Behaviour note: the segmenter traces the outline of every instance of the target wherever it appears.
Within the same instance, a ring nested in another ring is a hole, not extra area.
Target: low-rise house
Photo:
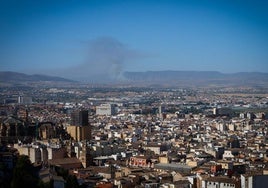
[[[171,172],[173,171],[178,172],[182,174],[190,174],[192,170],[192,167],[191,167],[187,165],[172,163],[167,164],[161,163],[159,163],[154,165],[154,169],[159,172],[165,171],[169,171]]]
[[[63,168],[68,170],[73,169],[78,169],[83,167],[81,161],[75,157],[71,157],[73,158],[66,158],[58,159],[54,159],[48,160],[48,165],[51,166],[55,166]]]
[[[201,177],[203,178],[198,181],[200,181],[199,188],[241,188],[241,184],[239,178],[230,178],[225,176],[217,177],[211,177],[207,176],[205,177]]]
[[[130,157],[130,159],[128,165],[134,167],[145,167],[149,168],[153,167],[154,163],[152,163],[152,162],[148,157],[144,156],[132,156],[134,157]]]

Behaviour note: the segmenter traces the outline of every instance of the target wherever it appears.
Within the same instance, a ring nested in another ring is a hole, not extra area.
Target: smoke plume
[[[58,76],[75,80],[80,81],[90,82],[97,83],[103,83],[121,81],[127,81],[123,74],[126,66],[137,62],[137,60],[143,59],[151,56],[151,55],[130,48],[116,39],[111,37],[102,37],[90,41],[82,42],[82,52],[79,48],[79,53],[83,60],[80,60],[79,64],[69,67],[58,69],[47,70],[48,74],[54,76]]]
[[[76,68],[78,72],[82,73],[92,80],[95,81],[122,81],[125,79],[123,75],[124,67],[127,63],[133,63],[134,60],[138,58],[142,58],[144,55],[134,50],[128,48],[128,47],[117,40],[111,37],[101,37],[103,38],[98,38],[94,40],[87,42],[87,56],[85,62],[77,67]]]

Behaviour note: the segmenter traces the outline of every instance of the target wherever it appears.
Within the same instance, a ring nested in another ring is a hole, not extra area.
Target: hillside
[[[261,86],[268,87],[268,73],[250,72],[233,73],[229,74],[212,71],[148,71],[146,72],[124,72],[124,76],[129,82],[144,83],[158,84],[163,85],[163,84],[168,85],[192,86],[224,85],[226,86],[230,85],[231,86]]]
[[[0,81],[3,85],[4,82],[5,84],[12,83],[18,83],[35,82],[75,82],[75,81],[59,77],[50,76],[42,75],[34,74],[36,75],[28,75],[23,73],[11,72],[7,71],[5,72],[0,72]]]

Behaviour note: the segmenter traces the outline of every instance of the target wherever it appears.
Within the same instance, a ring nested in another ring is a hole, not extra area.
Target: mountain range
[[[223,85],[228,86],[263,86],[268,87],[268,73],[254,72],[250,72],[228,73],[223,73],[215,71],[149,71],[145,72],[125,72],[124,76],[128,80],[132,82],[136,82],[141,83],[145,82],[150,83],[159,84],[187,86],[207,86],[209,85],[214,86],[218,85],[221,86]]]
[[[124,72],[122,77],[117,80],[111,80],[110,84],[115,83],[121,83],[125,84],[127,83],[135,85],[148,85],[171,86],[194,86],[192,87],[201,86],[257,86],[268,88],[268,73],[252,72],[228,73],[230,74],[213,71],[148,71],[146,72]],[[48,83],[46,82],[55,83],[80,83],[73,80],[60,77],[34,74],[36,75],[28,75],[23,73],[13,72],[0,72],[0,84],[16,84],[33,83]],[[102,83],[101,79],[98,83]]]
[[[4,72],[0,72],[0,82],[3,83],[18,83],[35,82],[75,82],[75,81],[68,79],[63,78],[54,76],[40,75],[38,74],[30,75],[22,73],[7,71],[2,71]]]

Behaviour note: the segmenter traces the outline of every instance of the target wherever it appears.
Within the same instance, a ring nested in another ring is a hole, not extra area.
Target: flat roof
[[[175,171],[183,173],[190,173],[190,172],[192,169],[193,168],[187,165],[172,163],[167,163],[169,164],[163,163],[157,163],[159,164],[155,164],[154,167],[156,169],[160,169],[164,170]]]
[[[181,168],[190,169],[190,170],[193,168],[187,165],[175,163],[157,163],[156,165],[155,163],[155,167],[170,167]]]
[[[52,159],[51,159],[47,161],[52,165],[61,165],[70,164],[81,163],[81,161],[75,157],[71,157],[73,158],[68,158]]]

